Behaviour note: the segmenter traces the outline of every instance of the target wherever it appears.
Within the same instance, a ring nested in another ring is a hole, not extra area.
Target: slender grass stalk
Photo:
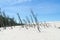
[[[5,18],[4,23],[5,21],[5,26],[7,26],[8,22],[7,24],[6,15],[4,11],[3,10],[3,15]]]
[[[26,15],[26,20],[27,20],[29,27],[30,25],[30,21],[28,17]]]
[[[48,23],[47,24],[45,20],[43,26],[45,27],[43,28],[48,28],[50,25]]]
[[[32,25],[31,23],[32,27],[36,28],[35,27],[35,26],[32,16],[30,14],[31,21]]]
[[[0,7],[0,27],[3,27],[4,25],[2,17],[2,12]]]
[[[25,25],[24,25],[26,29],[28,29],[27,26],[27,22],[24,18],[23,21]]]
[[[19,19],[19,23],[22,24],[22,21],[20,16],[18,12],[17,15]]]
[[[31,13],[33,17],[35,20],[35,22],[37,26],[38,31],[40,32],[40,28],[39,25],[38,20],[33,11],[31,9]]]
[[[22,27],[23,28],[24,28],[23,23],[19,14],[20,13],[17,13],[18,19],[19,17],[19,22]]]
[[[8,19],[8,25],[11,26],[9,15],[8,17],[7,15]]]
[[[30,27],[30,21],[28,17],[29,16],[26,16],[27,24],[27,28]]]
[[[28,23],[29,25],[30,23],[30,21],[28,17],[26,15],[26,19]]]

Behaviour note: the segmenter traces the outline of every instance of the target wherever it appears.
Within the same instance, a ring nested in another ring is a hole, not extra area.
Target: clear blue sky
[[[26,16],[30,15],[31,11],[30,13],[30,9],[32,9],[38,18],[39,21],[60,21],[60,0],[0,0],[0,9],[1,7],[3,11],[4,10],[6,14],[10,16],[11,17],[15,17],[16,20],[18,20],[17,15],[16,17],[16,13],[20,13],[20,15],[22,19],[26,17],[24,16]]]

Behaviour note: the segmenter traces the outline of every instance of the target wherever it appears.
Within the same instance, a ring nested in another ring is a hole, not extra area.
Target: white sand
[[[38,33],[37,29],[31,28],[28,29],[28,30],[24,28],[19,28],[21,27],[17,26],[14,28],[9,30],[8,28],[5,30],[0,31],[0,40],[60,40],[60,29],[56,28],[58,27],[54,28],[52,27],[50,28],[44,28],[46,29],[42,28],[40,33],[39,31]],[[53,25],[60,26],[60,23],[54,22],[50,22],[52,26]]]

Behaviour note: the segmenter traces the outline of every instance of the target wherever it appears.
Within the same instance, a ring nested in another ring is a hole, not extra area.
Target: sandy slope
[[[31,28],[28,29],[28,30],[24,28],[19,28],[21,27],[17,26],[13,29],[8,28],[5,30],[0,31],[0,40],[60,40],[60,29],[55,28],[51,27],[53,28],[44,28],[46,29],[42,28],[40,33],[39,31],[38,33],[37,29]]]

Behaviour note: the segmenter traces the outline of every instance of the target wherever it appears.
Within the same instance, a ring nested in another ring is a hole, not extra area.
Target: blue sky
[[[18,20],[18,18],[16,14],[16,13],[20,13],[21,18],[24,19],[26,15],[27,16],[31,15],[30,9],[32,9],[38,18],[39,21],[60,21],[60,0],[0,0],[0,9],[1,7],[3,11],[4,10],[6,14],[10,16],[11,17],[15,17],[16,20]]]

